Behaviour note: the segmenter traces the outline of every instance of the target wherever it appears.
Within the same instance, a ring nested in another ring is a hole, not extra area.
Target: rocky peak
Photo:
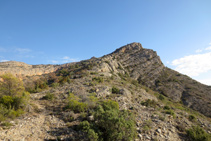
[[[128,44],[124,46],[123,46],[120,48],[114,51],[113,53],[127,53],[129,51],[139,50],[143,49],[142,45],[140,43],[134,42],[135,43]]]

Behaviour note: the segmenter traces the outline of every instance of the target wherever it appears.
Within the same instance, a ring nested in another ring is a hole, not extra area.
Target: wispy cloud
[[[203,51],[202,49],[199,49],[194,52],[199,53]]]
[[[211,50],[211,46],[210,46],[206,48],[204,49],[206,50]]]
[[[72,62],[77,62],[81,60],[75,58],[71,58],[67,56],[65,56],[61,58],[63,63]]]
[[[50,62],[54,64],[59,64],[59,61],[53,60]]]
[[[211,52],[206,53],[200,54],[186,56],[178,59],[173,60],[171,64],[177,68],[174,69],[184,74],[186,74],[190,76],[198,76],[202,73],[203,73],[207,72],[211,70],[211,66],[210,62],[211,58]]]
[[[31,50],[26,48],[16,48],[15,51],[20,53],[23,54],[31,52]]]
[[[70,58],[69,56],[65,56],[63,57],[49,61],[54,64],[61,64],[65,63],[76,62],[81,61],[79,59],[75,58]]]
[[[10,60],[8,60],[0,60],[0,62],[6,62]]]

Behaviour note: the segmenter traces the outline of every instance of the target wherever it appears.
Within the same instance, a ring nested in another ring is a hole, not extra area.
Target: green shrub
[[[46,89],[48,88],[48,84],[46,79],[42,78],[40,79],[39,79],[34,82],[35,84],[35,88],[36,92],[40,92],[41,90]]]
[[[10,73],[6,73],[8,74],[0,75],[1,82],[0,80],[0,95],[14,96],[21,96],[25,89],[23,86],[23,82],[22,81],[11,74]]]
[[[193,115],[189,115],[188,119],[191,121],[195,121],[196,119],[197,118]]]
[[[71,93],[70,92],[68,99],[68,105],[67,103],[66,109],[70,109],[74,111],[75,112],[83,112],[87,110],[88,108],[87,104],[82,102],[79,102],[79,98],[73,94]]]
[[[113,86],[112,89],[112,93],[115,94],[119,94],[120,92],[120,91],[117,87]]]
[[[10,109],[7,115],[7,117],[11,118],[12,119],[16,119],[14,118],[18,117],[24,113],[25,112],[21,109],[16,110]]]
[[[173,116],[174,118],[175,116],[175,114],[173,110],[166,110],[165,113]]]
[[[92,129],[91,130],[90,123],[88,121],[84,121],[80,123],[79,128],[81,130],[84,132],[86,132],[88,137],[91,141],[97,141],[98,139],[99,138],[97,133]]]
[[[96,125],[98,128],[97,132],[100,136],[100,138],[102,138],[105,140],[134,140],[135,136],[136,138],[136,134],[134,118],[128,111],[119,111],[119,107],[118,103],[110,100],[109,101],[105,101],[100,105],[97,108],[95,113]]]
[[[163,110],[164,109],[165,110],[169,110],[172,109],[168,106],[164,106]]]
[[[103,77],[96,77],[92,78],[92,81],[96,81],[98,83],[103,83],[104,81]]]
[[[43,98],[43,99],[52,101],[53,100],[55,99],[55,95],[51,93],[48,92]]]
[[[95,75],[99,73],[97,72],[90,72],[91,75]]]
[[[59,86],[59,83],[55,83],[57,82],[53,83],[52,82],[51,87],[55,88]]]
[[[98,133],[97,133],[92,129],[90,129],[87,131],[88,137],[90,140],[91,141],[98,141],[99,135],[98,137]]]
[[[13,97],[5,95],[0,99],[0,103],[1,103],[7,107],[8,109],[11,108],[12,108],[13,101],[14,103]]]
[[[9,127],[13,125],[12,123],[8,122],[4,122],[0,125],[3,126]]]
[[[190,139],[193,141],[210,141],[211,140],[211,136],[207,133],[201,128],[198,126],[193,126],[193,127],[189,129],[186,131],[187,135],[189,138]]]
[[[158,99],[162,100],[160,101],[165,100],[165,97],[163,95],[159,95]]]
[[[154,100],[147,99],[146,101],[141,102],[141,105],[148,107],[154,107],[154,109],[157,105],[157,102]]]
[[[29,93],[25,92],[24,91],[23,96],[19,97],[15,96],[14,97],[5,95],[1,97],[0,98],[0,104],[4,105],[7,109],[12,109],[17,110],[21,108],[24,108],[27,103],[28,99],[29,99],[28,96],[29,98]]]
[[[19,116],[25,112],[23,110],[28,103],[29,97],[29,93],[24,91],[24,89],[22,81],[10,74],[6,74],[1,76],[0,77],[5,81],[1,81],[0,84],[0,121],[3,121],[7,119],[8,118],[14,119],[14,118]]]
[[[89,140],[97,141],[98,140],[134,140],[136,136],[136,132],[134,116],[128,111],[121,111],[119,110],[119,106],[117,102],[109,100],[105,101],[102,101],[96,108],[94,112],[94,121],[90,122],[86,121],[81,122],[78,128],[87,133]]]

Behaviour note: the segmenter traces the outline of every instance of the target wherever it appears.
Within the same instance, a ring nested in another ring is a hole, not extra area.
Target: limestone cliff
[[[104,61],[98,69],[99,71],[112,72],[118,74],[118,73],[127,74],[132,78],[138,80],[141,84],[154,90],[170,98],[175,102],[181,102],[185,105],[206,115],[207,116],[211,116],[211,103],[210,105],[211,97],[211,87],[202,84],[196,81],[185,75],[183,75],[175,71],[164,66],[162,62],[156,52],[150,49],[144,49],[140,43],[133,43],[124,46],[118,49],[112,53],[102,57],[101,59]]]
[[[31,65],[21,62],[11,61],[7,61],[9,62],[0,62],[0,74],[8,73],[12,73],[13,75],[20,76],[27,76],[40,75],[45,74],[56,71],[59,67],[58,65]]]

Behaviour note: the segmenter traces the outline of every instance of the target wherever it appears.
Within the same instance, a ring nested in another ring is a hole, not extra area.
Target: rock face
[[[60,66],[52,65],[29,65],[25,63],[21,62],[11,61],[7,61],[9,62],[0,62],[0,75],[6,73],[12,73],[13,75],[20,76],[27,76],[40,75],[45,74],[56,71],[59,67]]]
[[[202,113],[207,116],[211,116],[211,103],[210,105],[211,97],[211,87],[202,84],[188,77],[168,68],[164,66],[160,58],[155,51],[148,49],[144,49],[140,43],[133,43],[122,47],[118,49],[112,53],[101,58],[106,63],[102,63],[98,70],[102,72],[113,72],[117,74],[121,73],[122,74],[127,74],[134,79],[138,80],[142,84],[172,99],[173,101],[178,102],[182,101],[184,105],[189,107]]]

